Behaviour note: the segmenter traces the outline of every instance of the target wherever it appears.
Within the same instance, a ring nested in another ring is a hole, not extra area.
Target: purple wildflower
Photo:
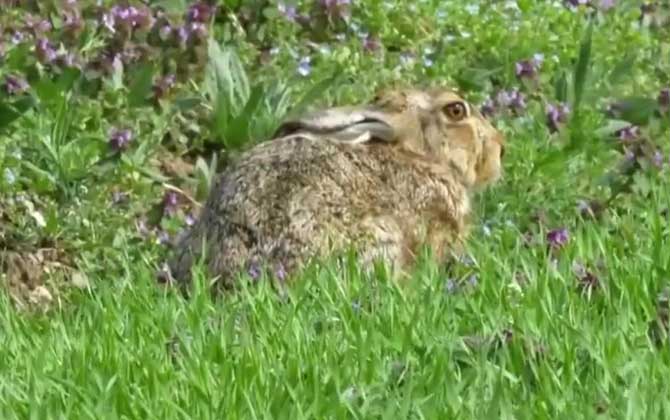
[[[589,270],[582,264],[578,262],[575,262],[572,268],[573,272],[577,279],[578,283],[578,288],[587,293],[600,286],[600,279],[593,272]]]
[[[161,98],[165,96],[175,84],[176,79],[174,75],[167,75],[160,78],[154,83],[153,90],[155,98]]]
[[[544,56],[541,54],[536,54],[530,59],[522,60],[516,63],[515,68],[515,73],[518,78],[532,78],[536,77],[538,71],[542,64],[544,60]]]
[[[170,190],[166,192],[163,198],[163,210],[164,214],[171,215],[175,214],[179,203],[179,197],[176,192]]]
[[[196,222],[197,221],[195,217],[192,213],[187,213],[184,218],[186,226],[193,226]]]
[[[156,236],[156,240],[157,244],[162,245],[168,244],[170,241],[170,237],[169,233],[164,230],[160,230],[157,234]]]
[[[489,117],[493,116],[496,112],[497,110],[496,106],[496,102],[491,98],[487,98],[482,104],[480,108],[480,111],[484,116]]]
[[[165,42],[166,41],[170,38],[174,31],[172,27],[168,24],[164,24],[159,30],[158,34],[160,39]]]
[[[446,293],[449,294],[453,294],[457,292],[458,286],[456,282],[451,278],[448,278],[445,283],[444,288]]]
[[[381,41],[376,37],[368,35],[366,35],[363,39],[363,49],[367,51],[376,51],[380,49],[381,47]]]
[[[547,111],[547,123],[551,132],[555,132],[559,130],[560,124],[564,123],[567,119],[570,110],[568,104],[560,103],[556,106],[549,104]]]
[[[618,130],[615,134],[620,140],[624,142],[628,142],[636,140],[639,136],[639,127],[631,125]]]
[[[291,5],[288,5],[282,2],[279,2],[277,6],[280,13],[281,14],[288,20],[292,22],[296,21],[298,17],[298,14],[295,6]]]
[[[14,31],[11,38],[12,43],[16,45],[17,44],[21,43],[25,39],[25,35],[23,32],[19,31]]]
[[[249,265],[249,267],[247,271],[252,280],[256,281],[260,279],[262,272],[261,267],[259,263],[255,261],[252,261]]]
[[[52,27],[51,23],[47,20],[39,18],[34,18],[33,16],[27,16],[26,21],[25,29],[31,31],[36,36],[45,34],[45,33],[51,31]]]
[[[61,67],[72,68],[81,68],[81,63],[79,57],[75,53],[69,52],[65,52],[57,57],[55,61],[56,64]]]
[[[508,93],[508,104],[509,108],[516,112],[518,112],[526,108],[526,104],[525,95],[518,90],[519,89],[514,89]]]
[[[150,27],[153,23],[153,17],[149,9],[145,7],[139,9],[133,6],[124,7],[124,6],[114,5],[109,11],[109,12],[103,15],[103,25],[105,26],[113,33],[120,29],[128,32],[134,29],[141,29]]]
[[[275,273],[278,280],[283,283],[286,279],[288,275],[288,274],[283,264],[284,263],[279,262],[277,266]]]
[[[186,16],[186,20],[189,22],[194,22],[205,23],[209,21],[215,12],[215,6],[210,5],[202,1],[200,1],[191,5],[188,10]]]
[[[190,34],[188,27],[184,26],[180,26],[180,27],[176,29],[176,35],[179,42],[182,46],[186,44],[188,42]]]
[[[53,62],[57,57],[57,53],[52,44],[46,39],[42,38],[37,40],[35,46],[35,52],[39,61],[44,64]]]
[[[560,248],[568,242],[569,238],[569,231],[565,228],[558,228],[548,232],[546,237],[549,244],[552,248]]]
[[[127,129],[113,129],[109,136],[109,143],[112,148],[117,151],[125,150],[132,139],[133,135],[131,130]]]
[[[207,28],[203,23],[197,22],[191,22],[187,28],[189,36],[189,39],[202,40],[206,38],[208,33]]]
[[[14,95],[22,93],[29,89],[29,85],[27,81],[23,78],[18,76],[7,75],[5,78],[5,88],[6,92],[10,95]]]
[[[600,9],[603,10],[608,10],[614,7],[615,7],[615,0],[601,0],[600,5]]]
[[[301,58],[298,64],[298,66],[297,70],[299,74],[305,77],[309,75],[311,72],[311,58],[308,56],[304,56],[306,57]]]
[[[84,26],[84,22],[78,13],[65,13],[63,19],[63,23],[64,31],[69,34],[72,35],[79,33]]]
[[[664,161],[663,156],[661,151],[657,149],[654,153],[652,157],[652,161],[657,167],[661,168],[663,165]]]
[[[338,18],[347,19],[350,15],[350,11],[349,7],[351,2],[350,0],[319,0],[319,4],[325,12],[330,18]]]

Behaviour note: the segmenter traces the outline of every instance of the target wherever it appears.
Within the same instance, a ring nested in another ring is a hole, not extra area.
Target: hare
[[[505,138],[476,109],[450,88],[433,87],[425,89],[403,88],[382,91],[369,104],[325,109],[281,124],[272,140],[261,143],[241,154],[217,179],[198,220],[177,242],[174,255],[168,264],[174,280],[184,285],[189,282],[192,263],[202,258],[209,274],[217,278],[224,288],[234,287],[239,273],[264,267],[274,270],[281,280],[288,278],[312,258],[324,257],[337,250],[356,249],[362,264],[368,267],[378,259],[401,271],[414,261],[421,247],[428,244],[438,258],[445,259],[450,251],[458,249],[467,235],[472,193],[501,178]]]

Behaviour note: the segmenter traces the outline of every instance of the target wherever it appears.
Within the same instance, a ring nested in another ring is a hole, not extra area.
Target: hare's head
[[[446,88],[430,88],[426,89],[394,89],[379,92],[371,103],[363,106],[331,108],[285,122],[275,135],[282,136],[298,132],[311,134],[330,141],[350,143],[362,143],[381,142],[432,162],[458,171],[467,185],[479,188],[497,181],[502,173],[502,159],[504,152],[504,136],[473,106],[454,91]]]

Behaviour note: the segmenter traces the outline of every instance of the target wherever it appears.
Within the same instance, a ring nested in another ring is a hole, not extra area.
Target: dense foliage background
[[[667,335],[670,306],[668,228],[670,209],[670,4],[666,1],[641,3],[633,0],[505,1],[277,0],[161,1],[9,1],[0,10],[0,282],[4,291],[0,308],[0,410],[5,418],[85,417],[106,418],[336,418],[593,418],[597,413],[612,418],[666,418],[670,356]],[[477,224],[466,259],[446,270],[427,259],[417,269],[414,286],[398,288],[381,271],[369,278],[352,265],[344,272],[332,266],[310,267],[295,287],[279,295],[261,283],[244,293],[213,301],[201,286],[188,301],[166,286],[163,264],[173,238],[196,219],[214,175],[239,151],[267,138],[283,118],[313,107],[364,101],[382,86],[442,82],[460,88],[508,137],[504,180],[477,198]]]

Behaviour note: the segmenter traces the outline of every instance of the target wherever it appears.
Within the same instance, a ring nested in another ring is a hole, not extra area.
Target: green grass
[[[5,293],[0,294],[0,415],[3,419],[44,418],[257,418],[594,419],[661,419],[670,417],[670,345],[652,324],[664,316],[659,297],[670,284],[668,114],[654,114],[659,90],[670,85],[670,46],[667,28],[638,27],[638,2],[622,1],[596,18],[589,42],[587,16],[544,1],[517,1],[520,12],[484,0],[468,2],[355,2],[351,19],[381,39],[384,55],[367,54],[354,34],[340,43],[328,40],[332,53],[314,53],[309,77],[296,75],[297,58],[309,53],[307,39],[333,35],[338,28],[307,34],[268,8],[270,19],[256,28],[225,17],[209,28],[217,42],[231,39],[243,68],[232,65],[231,50],[201,49],[219,67],[195,66],[190,73],[177,71],[185,59],[172,49],[153,52],[151,67],[129,67],[98,82],[83,79],[78,72],[54,75],[36,62],[29,47],[11,47],[0,70],[0,82],[9,74],[25,75],[31,86],[27,97],[0,95],[0,203],[0,249],[30,254],[44,248],[58,248],[71,258],[66,262],[88,279],[79,289],[56,270],[40,279],[55,297],[49,306],[21,308]],[[312,266],[283,294],[263,283],[214,300],[207,291],[207,279],[200,275],[189,299],[157,283],[155,273],[170,250],[156,242],[158,232],[177,233],[193,205],[184,197],[175,215],[162,215],[161,199],[172,185],[202,203],[213,176],[236,150],[262,140],[286,114],[308,107],[365,100],[380,86],[394,82],[447,81],[462,88],[476,104],[500,89],[520,88],[529,106],[518,116],[502,111],[494,120],[508,138],[504,179],[477,198],[475,226],[466,251],[471,258],[443,268],[424,258],[407,284],[397,285],[381,270],[363,275],[354,264]],[[665,164],[660,170],[641,157],[642,168],[626,179],[632,187],[616,196],[597,219],[580,216],[576,203],[583,199],[608,200],[614,187],[605,177],[622,159],[611,129],[622,120],[640,125],[643,138],[661,151]],[[179,73],[176,91],[154,104],[144,98],[151,76]],[[545,105],[561,100],[574,107],[569,121],[554,135],[546,127]],[[539,52],[546,56],[536,82],[515,78],[514,64]],[[110,36],[87,30],[70,47],[88,59]],[[113,155],[107,143],[108,129],[128,126],[135,135],[127,150]],[[566,227],[571,237],[561,249],[548,250],[546,232]],[[616,120],[600,112],[606,105],[622,99],[633,105]],[[189,176],[173,175],[161,163],[184,161],[196,166]],[[260,45],[280,48],[266,66],[254,65]],[[399,54],[411,50],[418,55],[415,66],[402,67]],[[7,28],[24,13],[16,7],[0,20]],[[126,204],[110,204],[114,190],[129,194]],[[434,49],[433,66],[425,66],[421,56],[427,46]],[[135,226],[143,217],[152,231],[145,237]],[[178,1],[163,3],[181,14],[185,6]],[[481,6],[478,17],[467,11],[473,3]],[[591,276],[575,271],[580,263]],[[45,5],[41,15],[54,12]]]

